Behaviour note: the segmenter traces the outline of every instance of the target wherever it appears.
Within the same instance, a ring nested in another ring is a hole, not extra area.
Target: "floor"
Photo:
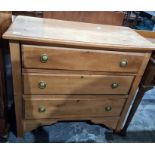
[[[49,143],[47,142],[54,143],[107,143],[105,142],[114,143],[127,143],[125,142],[132,143],[138,142],[142,143],[151,142],[155,142],[155,89],[149,91],[144,97],[136,113],[130,125],[126,136],[121,136],[112,134],[112,131],[109,130],[101,126],[84,122],[60,122],[53,125],[41,127],[31,132],[26,132],[23,137],[24,138],[17,138],[12,131],[9,132],[8,143],[42,143]]]

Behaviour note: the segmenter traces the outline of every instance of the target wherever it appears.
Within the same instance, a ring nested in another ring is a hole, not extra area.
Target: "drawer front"
[[[24,76],[24,94],[128,94],[130,87],[134,77],[132,76],[124,76],[94,75],[88,75],[68,74],[49,74],[29,73],[25,73]]]
[[[98,71],[119,72],[137,72],[142,63],[145,54],[139,53],[118,52],[108,51],[98,50],[76,49],[67,48],[53,47],[36,46],[26,45],[22,45],[23,59],[23,67],[26,68],[35,68],[54,69],[75,70],[94,71]]]
[[[33,95],[36,96],[32,98],[30,97],[24,98],[25,116],[26,119],[30,119],[51,118],[65,118],[69,116],[72,118],[79,117],[88,118],[88,116],[93,117],[114,116],[119,116],[121,112],[126,99],[122,98],[115,97],[111,98],[107,97],[102,97],[94,96],[93,98],[85,96],[77,96],[71,97],[73,96],[64,97],[60,95],[57,97],[47,97],[48,95],[37,97],[39,95]]]

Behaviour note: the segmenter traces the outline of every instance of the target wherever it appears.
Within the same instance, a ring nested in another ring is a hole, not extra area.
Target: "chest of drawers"
[[[22,136],[24,131],[29,131],[39,126],[52,124],[58,121],[79,120],[91,121],[95,123],[103,124],[107,127],[116,131],[121,130],[133,98],[135,94],[142,76],[150,57],[152,49],[155,49],[154,45],[129,28],[117,26],[113,26],[82,23],[30,17],[18,16],[2,38],[9,39],[12,66],[14,93],[14,95],[17,129],[17,135]]]

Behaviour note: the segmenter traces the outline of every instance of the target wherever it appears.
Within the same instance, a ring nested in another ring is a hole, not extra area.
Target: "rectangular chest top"
[[[141,36],[133,30],[127,27],[106,25],[94,24],[78,22],[64,21],[52,19],[46,19],[33,17],[21,16],[17,16],[15,20],[8,30],[4,33],[3,38],[13,40],[39,42],[53,44],[69,45],[76,46],[91,47],[111,49],[122,49],[145,50],[153,50],[155,49],[155,45],[154,45],[150,42]]]

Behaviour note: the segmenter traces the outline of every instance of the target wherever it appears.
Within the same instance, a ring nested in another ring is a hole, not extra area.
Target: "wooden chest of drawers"
[[[108,127],[116,131],[120,131],[122,129],[124,121],[142,76],[150,57],[151,51],[155,49],[154,45],[140,36],[129,28],[114,26],[92,24],[46,19],[30,17],[18,16],[3,37],[10,40],[10,49],[12,65],[14,93],[17,127],[17,135],[22,136],[23,132],[31,130],[41,125],[48,125],[58,121],[75,120],[82,120],[91,121],[95,123],[103,124]]]

